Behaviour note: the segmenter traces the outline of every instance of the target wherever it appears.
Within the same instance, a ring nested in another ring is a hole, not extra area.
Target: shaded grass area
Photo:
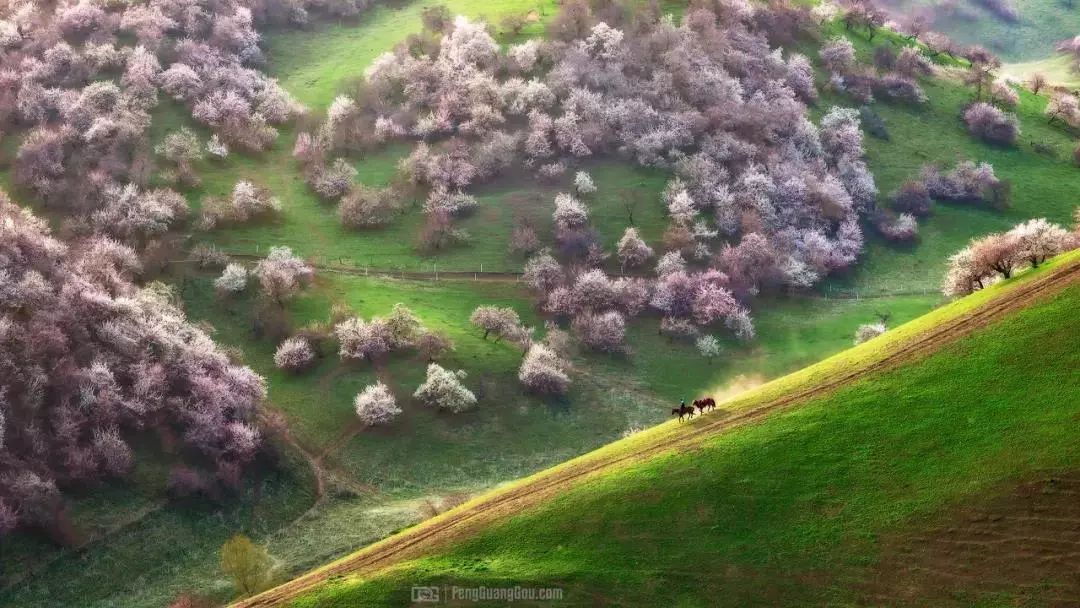
[[[118,606],[162,607],[182,592],[194,590],[224,601],[232,597],[232,585],[219,571],[216,556],[222,542],[240,531],[258,540],[290,522],[312,504],[314,483],[309,469],[296,453],[284,449],[280,470],[268,475],[250,476],[240,497],[217,505],[204,501],[169,501],[164,493],[166,469],[161,461],[145,455],[146,446],[142,446],[133,483],[94,490],[71,500],[72,521],[90,543],[78,549],[58,549],[50,542],[26,532],[6,539],[0,557],[4,585],[0,593],[0,605],[33,608],[68,606],[107,608]]]
[[[582,604],[617,597],[620,605],[799,605],[858,601],[852,585],[862,582],[879,557],[876,539],[899,530],[911,528],[962,501],[991,493],[1045,470],[1071,470],[1080,464],[1072,429],[1080,410],[1080,378],[1062,372],[1080,365],[1074,337],[1080,333],[1080,319],[1073,313],[1080,296],[1080,286],[1075,285],[931,354],[847,386],[786,413],[714,437],[690,452],[671,453],[590,479],[546,503],[501,520],[458,543],[362,579],[338,579],[291,605],[329,607],[404,603],[413,584],[561,587],[568,602]],[[815,368],[843,367],[845,360],[872,360],[879,351],[942,320],[967,312],[1038,271],[921,319]],[[811,368],[730,406],[747,407],[815,375]],[[956,605],[1039,595],[1039,589],[1015,589],[1013,598],[986,598],[973,583]],[[629,450],[665,433],[659,429],[604,450]]]

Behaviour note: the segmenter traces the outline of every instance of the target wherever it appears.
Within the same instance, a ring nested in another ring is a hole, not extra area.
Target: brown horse
[[[693,418],[694,414],[694,407],[692,406],[681,405],[679,408],[673,408],[671,411],[672,415],[678,415],[679,421],[683,421],[684,418]]]
[[[706,397],[706,398],[693,401],[693,406],[697,407],[700,413],[704,413],[705,411],[715,409],[716,405],[715,400],[711,397]]]

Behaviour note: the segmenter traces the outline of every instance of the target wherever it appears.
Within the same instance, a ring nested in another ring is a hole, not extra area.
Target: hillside
[[[176,304],[236,362],[266,379],[265,414],[275,425],[262,430],[275,465],[256,468],[225,496],[174,496],[169,487],[178,452],[172,433],[130,433],[136,464],[126,476],[64,489],[71,538],[62,543],[34,528],[5,535],[0,556],[0,606],[160,607],[189,592],[222,603],[238,596],[232,582],[220,571],[219,550],[228,537],[241,532],[269,550],[278,578],[289,578],[430,518],[432,511],[565,461],[668,419],[671,404],[710,389],[734,393],[801,369],[849,347],[857,328],[883,317],[898,326],[941,306],[940,284],[949,256],[979,234],[1003,231],[1034,217],[1070,224],[1080,177],[1071,155],[1075,135],[1043,117],[1047,98],[1021,90],[1015,111],[1022,135],[1014,147],[991,146],[969,135],[959,117],[974,93],[949,72],[916,77],[930,100],[920,105],[879,98],[870,105],[883,119],[891,138],[863,137],[865,160],[878,186],[877,205],[888,206],[891,193],[932,162],[949,168],[962,159],[988,163],[1013,186],[1011,206],[935,201],[930,217],[920,218],[918,239],[902,243],[886,241],[866,217],[859,219],[866,240],[858,259],[812,286],[776,286],[748,299],[757,336],[748,342],[737,340],[721,320],[700,330],[720,343],[720,355],[703,356],[694,341],[661,334],[662,313],[650,310],[626,321],[625,353],[592,352],[573,337],[570,320],[543,310],[537,294],[519,280],[527,256],[509,251],[516,225],[531,224],[544,246],[557,246],[552,199],[573,188],[574,170],[588,170],[598,190],[586,199],[591,227],[609,255],[630,224],[659,255],[668,248],[664,235],[671,222],[662,194],[674,173],[612,152],[571,159],[567,174],[543,181],[523,167],[469,188],[478,208],[455,222],[473,236],[466,244],[429,251],[417,246],[427,218],[423,191],[409,191],[399,214],[385,226],[359,230],[342,226],[337,203],[315,194],[292,150],[302,133],[318,129],[339,94],[363,96],[363,74],[381,54],[422,31],[424,9],[435,3],[346,1],[368,8],[355,17],[330,17],[318,11],[332,2],[305,0],[312,17],[303,27],[257,21],[260,62],[255,67],[307,108],[303,115],[277,125],[279,136],[260,151],[234,147],[224,159],[206,153],[190,162],[199,183],[178,183],[170,162],[151,151],[181,127],[191,128],[201,149],[223,129],[193,119],[192,108],[162,91],[148,116],[145,137],[133,145],[151,160],[131,178],[142,188],[173,187],[191,207],[165,234],[177,247],[141,251],[147,270],[137,282],[162,281],[174,287]],[[371,319],[386,316],[399,302],[411,309],[424,327],[454,341],[439,364],[468,374],[464,384],[477,396],[477,409],[451,415],[413,398],[428,360],[408,348],[374,362],[343,359],[330,329],[346,314]],[[572,337],[566,355],[572,382],[565,395],[543,397],[523,388],[517,376],[524,352],[509,340],[486,339],[469,318],[483,305],[511,308],[541,341],[555,324]],[[271,307],[253,278],[243,292],[225,296],[214,286],[224,264],[203,268],[192,262],[191,251],[207,245],[252,271],[271,247],[287,245],[315,271],[315,278],[292,298]],[[562,2],[551,0],[446,1],[450,13],[484,20],[503,55],[511,44],[543,39]],[[872,38],[831,21],[784,46],[785,57],[802,52],[814,67],[820,97],[805,112],[816,126],[833,106],[858,107],[859,102],[830,88],[818,51],[823,41],[837,35],[851,37],[860,64],[870,65],[878,44],[898,50],[913,43],[884,30]],[[67,240],[79,234],[61,203],[43,201],[14,178],[17,153],[31,125],[14,119],[0,142],[0,181],[15,202],[50,220],[55,234]],[[239,180],[249,180],[283,203],[275,216],[207,230],[198,221],[207,197],[228,197]],[[400,138],[371,148],[335,150],[357,173],[352,184],[380,188],[402,181],[398,164],[420,138]],[[380,429],[359,422],[353,399],[375,382],[389,385],[403,411],[398,421]],[[320,335],[325,352],[300,374],[278,368],[274,356],[284,336]],[[664,0],[659,8],[679,22],[686,2]],[[627,274],[612,254],[601,267],[614,280]],[[516,34],[501,24],[508,14],[528,17]],[[716,236],[707,242],[715,255],[734,238]],[[160,57],[163,69],[173,60],[170,34]],[[116,18],[124,3],[94,0]],[[653,280],[652,264],[628,275]],[[706,258],[689,264],[697,272],[716,265]],[[578,261],[560,259],[569,273],[579,273]],[[213,12],[226,4],[196,0]],[[267,310],[276,329],[265,332]],[[126,29],[117,44],[132,42]],[[123,80],[107,70],[100,78]]]
[[[897,602],[965,605],[1013,598],[1036,602],[1075,601],[1078,593],[1070,544],[1078,542],[1072,521],[1080,451],[1072,437],[1072,423],[1080,411],[1080,387],[1075,376],[1080,321],[1073,312],[1080,297],[1080,255],[1070,255],[942,308],[870,342],[739,397],[688,424],[670,422],[501,489],[237,606],[345,606],[405,604],[412,585],[559,587],[569,605],[590,604],[617,596],[619,605],[717,605]]]

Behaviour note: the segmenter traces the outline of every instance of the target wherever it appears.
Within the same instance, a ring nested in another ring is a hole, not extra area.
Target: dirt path
[[[918,355],[934,351],[942,346],[1038,299],[1057,292],[1080,278],[1080,264],[1072,264],[1027,284],[965,316],[952,320],[918,336],[879,359],[853,370],[838,374],[805,389],[792,392],[748,410],[736,412],[725,417],[709,414],[687,425],[685,432],[633,453],[617,453],[598,456],[587,455],[511,488],[493,494],[417,526],[399,535],[390,537],[318,570],[311,572],[273,589],[234,604],[239,608],[281,606],[332,577],[371,572],[405,559],[417,556],[501,516],[541,502],[587,477],[671,451],[686,449],[717,433],[756,421],[805,401],[831,392],[849,383],[893,367]]]
[[[297,441],[287,423],[280,437],[303,457],[311,469],[316,481],[315,494],[315,499],[308,509],[293,519],[286,527],[294,525],[305,518],[323,504],[326,497],[326,473],[319,458],[316,457]]]

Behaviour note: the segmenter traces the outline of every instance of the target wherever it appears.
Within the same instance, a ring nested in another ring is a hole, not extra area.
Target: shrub
[[[551,349],[545,345],[537,343],[530,347],[520,367],[518,375],[520,382],[528,391],[540,394],[563,395],[568,391],[570,379],[566,372],[568,365]]]
[[[880,70],[885,71],[893,70],[896,66],[897,58],[897,53],[889,44],[879,44],[874,48],[873,57],[874,66]]]
[[[267,588],[272,583],[272,560],[264,547],[255,544],[246,536],[237,534],[224,543],[220,552],[220,563],[223,572],[232,579],[237,590],[241,596],[248,596]]]
[[[847,38],[839,37],[830,40],[823,45],[819,53],[823,63],[828,70],[834,73],[842,74],[846,72],[854,65],[855,59],[855,53],[854,46]]]
[[[237,183],[228,199],[209,198],[204,201],[201,220],[201,227],[205,229],[211,229],[224,224],[243,223],[256,219],[266,217],[280,211],[282,203],[266,189],[258,187],[246,180],[242,180]]]
[[[314,270],[305,262],[293,253],[289,247],[280,246],[271,248],[267,256],[256,265],[253,273],[258,279],[265,295],[280,304],[286,299],[311,282],[314,277]]]
[[[1015,116],[1008,115],[987,103],[979,102],[968,107],[964,112],[963,117],[970,133],[989,143],[1000,145],[1014,145],[1020,133]]]
[[[344,226],[356,229],[382,227],[392,222],[400,210],[397,194],[391,189],[375,189],[360,185],[354,185],[342,199],[338,208],[339,218]]]
[[[525,264],[522,279],[528,286],[535,290],[547,294],[563,281],[564,274],[561,266],[546,248],[530,258]]]
[[[584,227],[587,223],[589,218],[588,209],[578,200],[569,194],[561,193],[555,197],[555,210],[553,216],[557,228],[562,231],[566,231],[578,229]]]
[[[233,294],[243,292],[246,288],[249,274],[247,270],[243,265],[235,263],[229,263],[224,269],[222,274],[214,282],[214,286],[217,292],[223,294]]]
[[[514,227],[511,234],[509,247],[511,252],[528,255],[532,254],[540,249],[542,245],[533,227],[528,224],[521,224]]]
[[[1011,88],[1006,82],[1000,81],[996,81],[991,84],[990,91],[990,99],[996,106],[1003,107],[1014,108],[1019,102],[1019,94]]]
[[[203,154],[201,145],[196,134],[185,126],[177,131],[167,134],[161,143],[155,149],[156,153],[172,163],[175,169],[177,181],[182,184],[191,186],[198,185],[199,179],[192,168],[192,163],[201,159]]]
[[[713,336],[709,335],[705,335],[697,338],[695,345],[700,355],[711,363],[712,359],[716,358],[723,352],[723,348],[719,341]]]
[[[988,163],[981,163],[977,165],[971,161],[960,161],[950,172],[942,173],[937,167],[931,166],[924,167],[921,179],[925,184],[930,195],[936,199],[963,202],[991,202],[1000,190],[1001,181],[996,177],[993,167]]]
[[[177,498],[185,498],[197,495],[206,491],[207,485],[203,478],[198,471],[183,465],[175,466],[170,470],[167,485],[167,489],[169,494]]]
[[[457,245],[468,243],[471,237],[468,231],[455,226],[451,215],[445,211],[439,210],[432,213],[427,213],[425,222],[417,238],[419,249],[426,254]]]
[[[865,131],[874,137],[887,141],[891,139],[883,118],[869,105],[865,105],[860,107],[859,113],[862,126]]]
[[[700,330],[693,322],[688,319],[683,319],[672,317],[665,317],[661,320],[660,329],[660,333],[676,340],[695,341],[700,334]]]
[[[905,47],[900,52],[896,61],[895,69],[898,73],[909,77],[924,76],[930,76],[933,72],[932,64],[916,47]]]
[[[475,407],[477,401],[475,395],[460,382],[468,376],[462,369],[454,372],[445,369],[435,363],[429,363],[427,370],[427,377],[414,393],[414,397],[429,405],[455,413],[466,411]]]
[[[1028,80],[1028,85],[1030,90],[1037,95],[1047,86],[1048,82],[1046,75],[1040,72],[1033,72]]]
[[[573,320],[572,325],[575,334],[581,342],[591,349],[611,353],[619,353],[624,351],[625,323],[622,315],[615,311],[609,311],[598,314],[588,313],[581,314]]]
[[[315,361],[316,355],[310,342],[305,338],[296,336],[283,341],[278,347],[274,356],[274,363],[280,369],[292,372],[299,372],[308,368]]]
[[[579,195],[586,196],[590,194],[595,193],[597,189],[590,175],[586,172],[582,171],[578,171],[575,176],[574,184],[576,190]]]
[[[880,77],[874,87],[875,93],[881,96],[908,103],[921,104],[926,102],[928,98],[920,86],[912,78],[893,73]]]
[[[350,163],[343,158],[337,158],[329,167],[319,166],[308,171],[308,182],[315,193],[325,200],[337,200],[348,192],[358,172]]]
[[[891,201],[891,208],[900,213],[907,213],[921,217],[929,215],[932,202],[929,190],[923,180],[910,180],[902,185],[893,195]]]
[[[513,336],[521,327],[521,322],[517,312],[513,309],[508,307],[484,306],[479,306],[473,312],[470,318],[472,324],[483,330],[483,337],[485,341],[489,335],[494,333],[498,339]]]
[[[229,149],[225,143],[221,141],[218,135],[215,132],[207,142],[206,147],[206,151],[210,156],[219,160],[225,160],[229,155]]]
[[[454,349],[454,344],[447,336],[441,333],[428,330],[420,333],[416,340],[415,347],[417,351],[424,360],[431,362],[440,359],[445,353]]]
[[[354,403],[357,416],[365,424],[369,426],[386,425],[393,421],[402,411],[396,404],[394,396],[385,384],[380,382],[366,387],[356,397]]]
[[[189,253],[189,259],[197,264],[201,268],[225,267],[229,261],[228,255],[224,252],[211,245],[204,243],[199,243],[192,247]]]
[[[1038,154],[1054,159],[1058,158],[1058,152],[1057,148],[1050,144],[1043,142],[1032,142],[1032,150]]]
[[[1080,98],[1074,95],[1060,92],[1053,95],[1047,104],[1044,112],[1050,123],[1057,121],[1068,126],[1073,127],[1080,125]]]
[[[882,334],[886,332],[887,328],[884,323],[878,322],[879,323],[863,324],[858,327],[855,333],[854,344],[858,345]]]
[[[639,237],[636,229],[632,227],[628,227],[619,241],[617,247],[617,254],[620,262],[623,268],[630,267],[639,267],[646,263],[654,254],[653,250]]]
[[[885,238],[891,241],[909,241],[915,239],[918,234],[918,226],[916,218],[911,214],[902,212],[899,216],[891,217],[887,214],[880,214],[875,223],[878,229]]]
[[[372,360],[390,351],[392,340],[389,329],[385,323],[378,319],[367,322],[360,318],[354,317],[341,322],[334,326],[334,331],[339,343],[339,354],[342,358],[363,359]]]

